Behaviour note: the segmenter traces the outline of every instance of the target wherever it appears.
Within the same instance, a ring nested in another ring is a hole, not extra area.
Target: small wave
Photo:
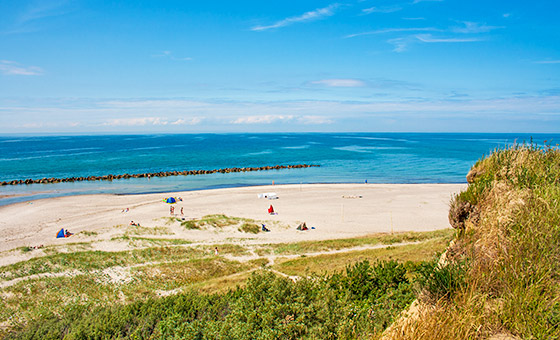
[[[271,154],[274,152],[271,150],[265,150],[263,151],[251,153],[248,153],[243,156],[255,156],[262,155]]]
[[[352,139],[371,140],[389,141],[408,142],[409,142],[409,140],[400,138],[379,137],[356,136],[335,136],[335,138],[346,139]]]
[[[338,147],[334,147],[331,149],[337,150],[353,152],[366,153],[371,153],[376,150],[398,150],[407,149],[403,147],[384,147],[368,146],[364,146],[352,145],[350,146]]]
[[[282,149],[306,149],[310,147],[310,145],[302,145],[300,146],[290,146],[282,147]]]
[[[0,140],[0,143],[9,143],[22,142],[25,140],[19,139],[13,139],[11,140]]]
[[[40,159],[50,158],[61,157],[66,157],[82,155],[91,154],[101,153],[101,151],[96,151],[98,152],[86,152],[67,154],[53,154],[49,155],[31,156],[24,157],[8,158],[0,158],[0,161],[19,161],[23,160]]]
[[[151,150],[158,149],[169,148],[169,146],[155,146],[151,147],[144,147],[128,149],[127,151],[131,151],[146,150]]]

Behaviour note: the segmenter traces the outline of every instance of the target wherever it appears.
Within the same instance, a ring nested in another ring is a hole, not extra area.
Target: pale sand
[[[270,243],[355,237],[376,233],[411,231],[426,231],[449,228],[448,215],[449,203],[452,195],[466,188],[465,184],[313,184],[309,185],[284,185],[234,188],[159,194],[131,195],[88,195],[46,199],[0,207],[0,266],[38,256],[44,255],[42,249],[26,253],[13,249],[24,246],[55,245],[63,246],[71,243],[88,242],[87,249],[113,251],[129,249],[128,242],[110,240],[125,233],[131,220],[138,222],[144,227],[164,227],[170,234],[143,236],[150,237],[187,239],[195,244],[231,243]],[[221,230],[187,230],[178,223],[167,225],[162,217],[170,217],[169,206],[162,199],[169,196],[182,197],[183,201],[175,205],[175,215],[180,218],[180,208],[184,207],[185,219],[199,218],[211,214],[221,214],[264,221],[272,231],[268,233],[250,234],[240,232],[235,228],[225,228]],[[64,227],[76,235],[67,238],[56,239],[55,234]],[[274,191],[280,198],[275,200],[259,199],[257,194]],[[310,229],[307,233],[294,230],[300,222],[305,222]],[[266,210],[272,204],[278,215],[269,215]],[[98,233],[89,236],[81,231]],[[124,208],[129,208],[130,212],[122,213]]]

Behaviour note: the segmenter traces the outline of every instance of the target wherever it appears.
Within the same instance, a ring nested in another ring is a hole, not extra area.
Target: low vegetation
[[[266,271],[254,273],[248,280],[245,287],[218,294],[199,294],[193,291],[164,298],[150,298],[128,304],[102,305],[91,307],[86,305],[67,307],[59,313],[44,309],[42,316],[24,327],[18,327],[6,337],[16,339],[59,339],[63,337],[70,339],[94,339],[117,338],[148,339],[268,339],[366,339],[379,334],[387,327],[403,308],[407,307],[415,298],[409,276],[414,275],[413,266],[407,266],[394,261],[376,263],[372,265],[365,261],[347,267],[343,273],[303,278],[295,282]]]
[[[251,233],[257,233],[261,231],[260,227],[256,221],[251,219],[227,216],[222,214],[206,215],[200,219],[188,220],[177,219],[180,224],[187,229],[195,229],[210,228],[219,229],[230,226],[237,226],[238,231],[242,232]]]
[[[420,263],[432,258],[434,252],[444,250],[453,233],[449,231],[423,235],[392,235],[392,240],[397,243],[412,237],[421,242],[382,249],[355,250],[353,244],[380,243],[388,235],[378,235],[353,241],[349,239],[330,243],[326,251],[347,250],[339,253],[289,258],[291,251],[275,255],[275,265],[266,256],[238,261],[254,253],[255,247],[262,249],[271,246],[267,253],[276,253],[274,245],[248,247],[235,244],[192,245],[172,245],[110,253],[94,251],[62,253],[36,258],[1,268],[0,283],[10,283],[0,290],[0,323],[8,328],[0,329],[0,337],[32,339],[69,338],[134,338],[145,339],[190,338],[197,334],[211,338],[232,338],[246,339],[279,337],[292,338],[325,338],[318,335],[327,332],[331,338],[366,338],[380,334],[396,315],[414,299],[413,287]],[[130,242],[157,242],[165,240],[122,235]],[[312,242],[304,242],[296,248],[303,252],[320,249]],[[380,277],[391,271],[396,278],[385,282]],[[175,306],[168,310],[158,310],[162,306]],[[352,281],[352,290],[345,290],[346,285]],[[374,285],[363,282],[371,280],[380,281]],[[367,290],[360,290],[359,285],[367,285]],[[298,277],[297,283],[286,276]],[[220,255],[214,255],[217,247]]]
[[[421,304],[416,318],[398,323],[387,337],[394,339],[487,339],[496,336],[519,339],[560,339],[560,152],[557,148],[522,145],[496,151],[488,157],[477,162],[468,175],[469,188],[452,200],[449,218],[452,224],[459,232],[459,236],[448,250],[444,262],[427,264],[421,271],[424,289],[421,295]]]

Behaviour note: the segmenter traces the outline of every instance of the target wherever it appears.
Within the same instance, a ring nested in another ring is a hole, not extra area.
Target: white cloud
[[[44,19],[42,18],[62,15],[68,13],[68,9],[63,8],[68,4],[68,0],[62,0],[56,1],[52,1],[40,2],[34,2],[30,8],[20,16],[19,21],[23,23],[35,20]]]
[[[482,41],[482,39],[478,38],[435,38],[430,34],[419,34],[415,36],[418,40],[419,40],[426,43],[448,43],[469,42],[473,42]]]
[[[200,124],[203,120],[203,118],[197,117],[193,117],[195,118],[186,119],[182,119],[182,118],[176,120],[176,121],[169,123],[172,125],[188,125],[193,126],[191,125],[196,125]]]
[[[542,64],[559,64],[560,62],[560,60],[545,60],[541,61],[537,61],[533,63]]]
[[[158,125],[167,125],[168,123],[167,121],[159,117],[144,117],[140,118],[129,118],[111,119],[102,124],[108,126],[135,126]]]
[[[324,80],[313,81],[309,83],[315,85],[320,85],[330,87],[364,87],[367,85],[364,81],[357,79],[322,79]]]
[[[463,27],[455,27],[451,29],[453,32],[458,33],[473,34],[480,33],[484,33],[492,31],[492,30],[504,28],[504,26],[487,26],[489,25],[474,22],[464,21],[465,22],[460,22],[465,26]]]
[[[410,42],[410,39],[408,38],[396,38],[392,39],[388,39],[390,40],[386,41],[394,46],[393,52],[402,52],[406,51]]]
[[[334,15],[336,8],[340,5],[336,3],[330,5],[326,7],[307,12],[299,16],[289,17],[279,21],[271,25],[265,26],[256,26],[250,29],[256,31],[260,31],[288,26],[299,22],[303,22],[320,19],[320,18],[327,17]]]
[[[391,6],[387,7],[369,7],[371,8],[362,9],[362,13],[366,14],[377,13],[389,13],[396,12],[402,10],[402,7],[398,6]]]
[[[40,68],[35,66],[23,66],[16,62],[12,61],[4,60],[0,60],[0,73],[7,75],[27,75],[25,76],[34,75],[42,75],[44,71]]]
[[[357,36],[370,35],[381,34],[399,32],[408,32],[413,31],[411,32],[433,31],[439,31],[441,30],[431,27],[423,27],[417,28],[419,27],[415,28],[390,28],[377,30],[358,33],[352,34],[345,36],[345,38],[352,38]]]
[[[253,116],[249,116],[243,117],[238,118],[231,122],[233,124],[269,124],[279,122],[283,122],[290,121],[294,119],[294,115],[257,115]]]

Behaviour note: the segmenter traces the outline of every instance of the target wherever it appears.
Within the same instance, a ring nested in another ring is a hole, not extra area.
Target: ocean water
[[[542,145],[545,140],[560,141],[559,134],[471,134],[417,133],[278,133],[267,134],[96,135],[88,136],[0,136],[0,181],[53,177],[57,178],[128,173],[132,174],[164,171],[203,170],[233,167],[253,167],[270,165],[317,164],[321,167],[224,174],[138,179],[126,179],[110,181],[90,181],[67,183],[0,186],[0,205],[56,196],[98,193],[131,194],[270,184],[329,183],[402,183],[466,183],[465,176],[474,162],[498,148],[503,148],[514,143],[532,142]]]

